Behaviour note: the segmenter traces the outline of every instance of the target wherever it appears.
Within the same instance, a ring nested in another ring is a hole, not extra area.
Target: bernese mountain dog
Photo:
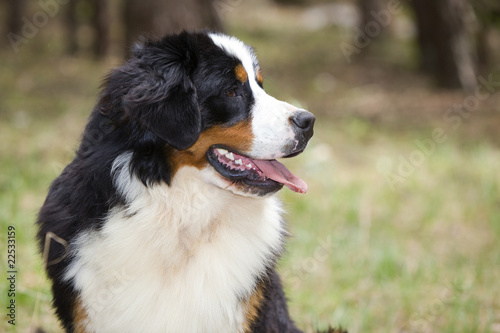
[[[274,195],[284,186],[296,192],[305,193],[308,185],[275,159],[295,156],[302,152],[313,134],[314,117],[311,113],[276,99],[265,92],[260,68],[253,50],[238,39],[222,34],[203,31],[170,35],[158,40],[148,40],[136,46],[130,59],[107,76],[96,106],[91,114],[75,158],[52,184],[38,218],[38,239],[52,286],[54,308],[66,332],[145,332],[299,332],[289,316],[285,298],[275,266],[287,234],[280,203]]]

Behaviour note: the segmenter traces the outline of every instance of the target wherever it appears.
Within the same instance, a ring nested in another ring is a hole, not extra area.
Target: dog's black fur
[[[235,67],[238,60],[231,57],[215,46],[205,32],[169,36],[157,41],[148,41],[134,50],[133,55],[124,65],[112,71],[105,81],[98,102],[91,115],[84,132],[80,146],[74,159],[53,183],[38,217],[38,238],[41,252],[47,252],[47,272],[52,282],[53,302],[57,314],[67,332],[75,332],[75,308],[78,296],[78,292],[70,281],[65,281],[62,276],[73,259],[71,244],[79,234],[87,230],[100,230],[107,215],[113,207],[127,205],[127,201],[118,192],[112,178],[112,164],[119,155],[128,151],[133,153],[129,170],[146,186],[162,183],[171,184],[174,171],[169,159],[173,150],[183,150],[194,144],[202,132],[216,125],[228,126],[249,119],[250,110],[254,102],[249,85],[242,85],[238,93],[241,97],[239,104],[229,103],[213,95],[214,86],[224,90],[232,84],[228,77],[227,69]],[[279,279],[273,265],[260,279],[264,296],[256,318],[251,327],[251,332],[299,332],[289,317],[286,302]],[[45,240],[51,232],[59,237],[65,242],[52,241],[49,248],[44,248]]]

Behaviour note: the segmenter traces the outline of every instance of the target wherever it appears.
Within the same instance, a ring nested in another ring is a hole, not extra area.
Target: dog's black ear
[[[121,72],[128,78],[128,82],[121,82],[127,89],[124,93],[122,101],[125,112],[149,130],[175,148],[181,150],[188,148],[198,139],[201,129],[201,116],[197,98],[196,89],[190,77],[197,64],[197,57],[189,34],[185,33],[177,36],[170,36],[158,41],[147,41],[141,46],[136,46],[133,57],[126,65],[121,68]]]

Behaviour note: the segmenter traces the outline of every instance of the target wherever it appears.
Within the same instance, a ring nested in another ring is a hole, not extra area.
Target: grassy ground
[[[256,47],[265,75],[265,87],[277,97],[302,105],[318,115],[316,133],[308,150],[301,156],[285,163],[309,183],[310,191],[304,196],[284,190],[281,194],[287,208],[291,233],[286,254],[279,266],[288,293],[290,309],[299,326],[307,330],[340,324],[353,332],[500,332],[500,138],[498,134],[500,95],[495,91],[472,112],[452,121],[444,116],[454,104],[463,103],[469,95],[435,89],[429,81],[411,72],[415,65],[412,47],[405,41],[386,44],[380,57],[367,55],[363,61],[348,65],[339,50],[340,41],[351,39],[350,31],[327,28],[312,33],[300,29],[300,13],[295,9],[254,11],[243,4],[227,14],[229,31]],[[41,326],[49,332],[59,331],[50,306],[50,292],[33,239],[35,232],[33,224],[50,183],[72,158],[87,116],[94,103],[101,77],[118,61],[95,63],[83,57],[69,58],[60,56],[58,40],[42,34],[14,55],[8,48],[0,51],[3,66],[0,78],[0,206],[1,250],[7,249],[6,231],[9,225],[16,229],[17,307],[17,326],[6,324],[7,284],[0,284],[2,311],[0,331],[29,332],[30,328]],[[2,273],[7,270],[5,254],[1,262]]]

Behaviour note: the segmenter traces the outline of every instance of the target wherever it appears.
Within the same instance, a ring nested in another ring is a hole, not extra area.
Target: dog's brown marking
[[[263,78],[262,73],[260,67],[257,71],[256,76],[257,81],[261,86],[263,83]]]
[[[243,302],[243,305],[245,310],[243,326],[244,332],[251,332],[252,325],[258,315],[258,313],[264,299],[264,288],[262,283],[257,286],[253,292],[247,300]]]
[[[75,301],[75,305],[73,310],[74,322],[74,333],[86,333],[88,332],[86,328],[88,320],[88,317],[86,312],[82,304],[80,299],[79,298]]]
[[[174,174],[181,166],[193,166],[200,169],[206,166],[208,162],[206,158],[206,153],[211,146],[216,144],[220,144],[243,154],[250,149],[254,138],[251,127],[251,121],[242,121],[230,127],[225,127],[220,125],[212,127],[202,132],[194,145],[187,149],[181,151],[173,149],[170,153],[172,160],[172,170]]]
[[[241,63],[235,67],[235,73],[236,77],[240,82],[245,83],[248,79],[248,75],[245,69]]]

